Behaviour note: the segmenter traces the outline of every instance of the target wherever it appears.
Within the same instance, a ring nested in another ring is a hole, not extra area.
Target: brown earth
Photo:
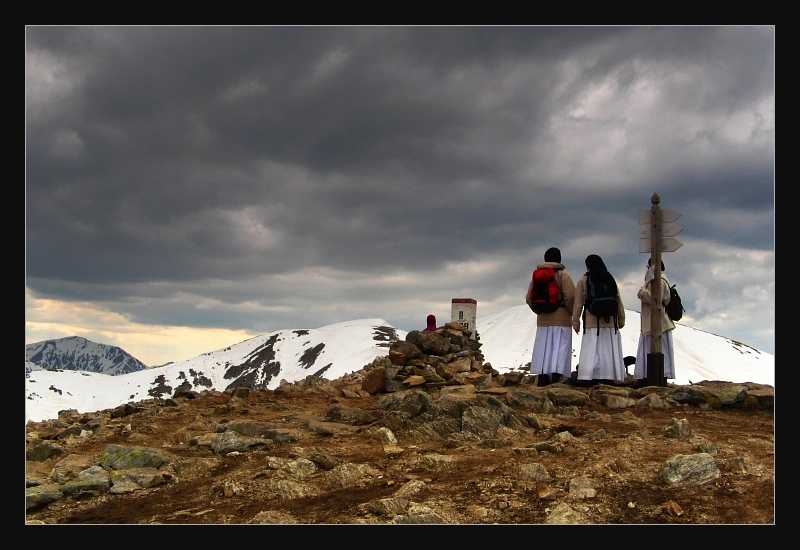
[[[198,463],[205,458],[209,468],[185,469],[161,485],[124,494],[100,494],[78,499],[68,497],[26,512],[26,524],[215,524],[280,523],[321,524],[392,523],[394,514],[377,512],[369,504],[390,498],[411,480],[421,481],[421,489],[408,499],[436,515],[444,523],[471,524],[544,524],[562,502],[577,514],[571,523],[598,524],[775,524],[774,410],[700,407],[671,402],[665,409],[648,408],[610,409],[591,399],[576,414],[535,414],[547,427],[508,434],[506,446],[488,446],[475,442],[429,441],[422,443],[405,443],[400,432],[393,452],[374,437],[370,427],[331,423],[326,416],[332,404],[372,411],[379,396],[344,397],[313,390],[290,392],[279,390],[251,390],[245,400],[234,398],[221,405],[228,393],[206,392],[195,399],[181,401],[174,406],[151,405],[123,418],[111,418],[108,410],[96,413],[104,418],[104,428],[89,438],[69,437],[66,453],[79,453],[98,460],[108,444],[160,448],[172,463]],[[318,452],[342,462],[370,466],[378,473],[368,480],[343,489],[329,487],[298,498],[281,498],[270,489],[271,470],[267,467],[268,457],[307,457]],[[213,431],[224,420],[252,420],[272,422],[298,430],[298,440],[222,456],[190,437]],[[670,486],[658,479],[657,472],[667,460],[679,454],[692,455],[709,442],[719,450],[713,457],[720,471],[718,480],[696,487]],[[561,452],[519,453],[564,432],[574,436]],[[575,498],[570,492],[570,481],[585,475],[596,487],[595,497]],[[665,438],[664,431],[673,419],[687,419],[693,433],[689,439]],[[519,477],[519,464],[542,464],[551,477],[540,483]],[[63,455],[39,463],[27,462],[27,477],[45,478]],[[328,422],[335,429],[327,435],[307,429],[310,421]],[[44,428],[46,423],[30,423],[25,429],[30,433]],[[508,405],[523,416],[532,414],[516,405]],[[602,441],[586,436],[606,431]],[[442,465],[423,459],[436,456]],[[441,462],[443,456],[452,457],[452,462]]]

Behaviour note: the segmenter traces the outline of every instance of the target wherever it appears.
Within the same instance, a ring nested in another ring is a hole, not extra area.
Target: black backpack
[[[615,333],[617,329],[618,308],[617,293],[617,285],[612,275],[606,272],[605,276],[601,279],[596,273],[587,272],[587,287],[585,309],[597,317],[602,318],[608,323],[613,317],[614,323]],[[598,323],[597,330],[599,335],[599,321]],[[585,326],[585,314],[584,316],[584,328]]]
[[[679,321],[682,317],[683,313],[685,310],[682,304],[681,298],[677,290],[675,284],[668,288],[670,289],[670,299],[668,303],[665,307],[666,312],[669,318],[673,321]]]
[[[559,297],[559,287],[555,277],[555,270],[552,268],[537,268],[532,275],[532,287],[531,298],[529,306],[534,313],[538,314],[555,312],[560,306]]]

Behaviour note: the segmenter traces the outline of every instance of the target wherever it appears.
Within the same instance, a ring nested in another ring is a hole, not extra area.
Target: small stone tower
[[[459,322],[470,331],[470,339],[476,339],[476,316],[477,300],[469,298],[452,298],[451,315],[451,321]]]

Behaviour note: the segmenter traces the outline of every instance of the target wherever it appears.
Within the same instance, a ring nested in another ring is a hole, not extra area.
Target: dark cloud
[[[512,296],[546,248],[557,245],[578,273],[587,254],[600,253],[613,270],[638,283],[643,255],[638,253],[638,210],[649,209],[652,193],[659,192],[666,207],[680,210],[683,237],[741,255],[742,249],[774,256],[774,27],[199,27],[32,27],[26,27],[26,285],[39,297],[100,303],[142,324],[242,328],[260,331],[349,320],[347,316],[383,317],[408,330],[416,299],[448,302],[450,294],[471,293],[496,307],[517,305]],[[707,273],[674,262],[678,278],[709,285]],[[309,273],[319,274],[335,286],[318,294]],[[683,300],[702,299],[690,290]]]

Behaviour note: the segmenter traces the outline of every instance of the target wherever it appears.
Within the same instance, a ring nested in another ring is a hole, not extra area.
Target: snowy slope
[[[26,420],[39,421],[57,417],[59,410],[68,409],[90,412],[154,397],[170,397],[182,383],[196,391],[211,389],[222,391],[232,385],[246,385],[276,389],[281,381],[294,382],[311,375],[334,379],[362,368],[377,357],[388,355],[388,347],[393,339],[404,339],[408,332],[396,329],[382,319],[362,319],[311,329],[282,330],[263,335],[180,362],[117,376],[112,376],[90,372],[33,370],[26,373]],[[669,382],[682,385],[705,380],[722,380],[736,382],[753,382],[774,385],[774,356],[726,338],[678,324],[674,334],[676,353],[676,378]],[[477,328],[485,360],[501,373],[523,369],[529,362],[536,331],[535,317],[525,304],[479,320]],[[639,333],[639,312],[626,311],[626,327],[622,329],[623,353],[635,356]],[[580,335],[573,335],[573,367],[577,364],[580,350]]]

